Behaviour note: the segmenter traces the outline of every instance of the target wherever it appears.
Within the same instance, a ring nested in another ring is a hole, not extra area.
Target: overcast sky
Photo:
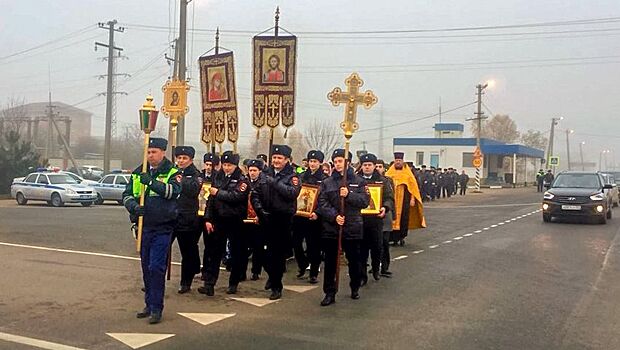
[[[363,140],[370,151],[378,151],[378,132],[362,132],[378,126],[380,109],[384,111],[386,125],[421,118],[437,112],[440,99],[444,111],[474,101],[475,84],[492,78],[497,83],[484,97],[487,113],[510,114],[521,130],[538,129],[548,133],[551,117],[565,117],[559,126],[556,149],[565,150],[565,128],[574,129],[572,144],[573,154],[578,154],[578,142],[585,141],[586,157],[597,162],[600,150],[608,148],[619,158],[620,124],[620,20],[584,25],[531,27],[490,30],[393,34],[335,35],[315,32],[378,31],[493,26],[620,17],[620,2],[616,0],[587,1],[579,0],[520,1],[508,0],[493,2],[477,0],[461,1],[434,0],[418,1],[230,0],[195,0],[189,5],[188,27],[202,30],[188,33],[188,62],[191,66],[190,76],[196,88],[191,93],[186,142],[200,145],[199,80],[196,70],[197,58],[214,45],[213,35],[201,29],[222,28],[221,45],[235,52],[242,142],[250,142],[255,135],[251,123],[251,36],[272,26],[275,6],[281,6],[281,26],[298,35],[297,128],[301,131],[308,121],[317,118],[333,120],[336,125],[342,118],[342,109],[333,108],[326,99],[326,93],[336,86],[341,86],[349,72],[358,71],[367,84],[379,97],[380,103],[371,111],[361,111],[358,116],[361,132],[354,136],[354,147],[360,147]],[[105,89],[105,81],[95,77],[106,72],[106,63],[100,60],[106,51],[93,51],[95,41],[107,42],[107,31],[96,28],[96,23],[115,19],[127,29],[117,36],[116,45],[125,49],[126,60],[119,60],[117,72],[132,73],[132,79],[120,78],[118,90],[130,93],[118,99],[117,110],[119,134],[128,123],[137,123],[137,111],[147,93],[153,92],[158,106],[162,101],[161,87],[171,71],[162,56],[178,28],[178,0],[111,0],[13,1],[2,0],[0,16],[0,77],[0,98],[23,97],[29,102],[47,101],[48,67],[51,67],[53,99],[86,109],[94,113],[94,134],[103,135],[104,97],[93,97]],[[431,136],[436,117],[385,129],[385,152],[391,150],[391,137]],[[474,105],[442,116],[444,122],[465,122],[474,112]],[[5,56],[83,30],[55,43],[14,57]]]

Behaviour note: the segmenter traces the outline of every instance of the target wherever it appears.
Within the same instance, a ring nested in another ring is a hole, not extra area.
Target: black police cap
[[[149,139],[149,148],[158,148],[165,151],[167,149],[167,145],[168,143],[166,139],[154,137]]]
[[[216,154],[210,153],[206,153],[203,158],[203,162],[205,163],[210,162],[214,165],[218,165],[220,162],[220,157]]]
[[[235,154],[231,151],[227,151],[223,153],[221,157],[221,163],[227,163],[237,165],[239,164],[240,158],[238,154]]]
[[[312,150],[308,152],[307,156],[307,160],[315,159],[322,163],[324,160],[324,153],[318,150]]]
[[[344,158],[345,156],[345,150],[343,149],[338,149],[334,150],[331,157],[332,161],[336,158],[340,157]],[[350,152],[348,152],[348,158],[346,159],[351,160],[352,158],[352,153]]]
[[[365,153],[367,154],[364,154],[359,157],[361,165],[362,164],[367,162],[371,162],[374,164],[378,163],[377,162],[377,158],[374,154],[370,153]]]
[[[263,162],[267,162],[268,158],[268,156],[264,154],[258,154],[256,158],[262,160]]]
[[[191,146],[176,146],[174,149],[174,156],[176,157],[181,155],[185,155],[193,159],[195,155],[195,149]]]
[[[247,165],[248,168],[253,167],[255,167],[260,170],[263,170],[264,166],[264,162],[260,159],[250,159]]]
[[[272,148],[272,155],[281,155],[287,158],[290,158],[292,153],[292,148],[287,145],[273,145]]]

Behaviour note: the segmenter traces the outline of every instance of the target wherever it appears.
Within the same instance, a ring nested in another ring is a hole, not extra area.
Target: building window
[[[416,152],[416,165],[419,166],[423,164],[424,164],[424,152]]]
[[[462,157],[463,161],[462,163],[462,167],[473,167],[473,163],[474,153],[472,152],[463,152]]]
[[[430,166],[433,167],[437,168],[439,165],[439,154],[431,154],[430,157]]]

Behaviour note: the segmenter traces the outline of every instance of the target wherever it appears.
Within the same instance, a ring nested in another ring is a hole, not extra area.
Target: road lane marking
[[[447,240],[441,243],[444,244],[448,244],[453,242],[451,240]]]
[[[460,236],[453,238],[453,240],[460,240],[464,237],[461,236]]]
[[[498,227],[498,225],[496,224],[494,224],[489,227],[494,228]],[[487,229],[489,228],[484,228]]]
[[[482,229],[485,230],[485,231],[490,229],[490,227],[486,227]],[[495,227],[497,227],[496,225]]]
[[[237,315],[234,313],[229,314],[217,313],[177,313],[181,316],[185,317],[202,325],[208,325]]]
[[[230,299],[238,301],[249,304],[254,306],[261,307],[274,303],[278,302],[280,300],[271,300],[267,298],[244,298],[232,297],[234,298],[230,298]]]
[[[425,251],[423,250],[418,250],[411,252],[414,254],[419,254]]]
[[[285,285],[283,288],[287,290],[288,290],[299,293],[304,293],[314,289],[318,288],[318,286],[311,286],[293,285]]]
[[[407,255],[403,255],[396,257],[392,260],[395,261],[404,259],[408,257]]]
[[[463,237],[469,237],[473,235],[473,233],[466,233],[468,234],[464,234]],[[478,231],[481,232],[483,231]]]
[[[425,207],[425,209],[460,209],[481,208],[486,208],[505,207],[526,206],[538,205],[541,203],[537,202],[532,202],[534,203],[524,203],[506,204],[484,205],[459,206],[431,207]]]
[[[438,245],[433,245],[429,246],[430,249],[434,249],[440,246]]]
[[[480,233],[483,231],[481,230],[478,230],[474,231],[474,233]]]
[[[84,350],[84,349],[51,342],[22,336],[16,335],[0,332],[0,340],[31,346],[43,349],[52,350]]]
[[[119,341],[133,349],[137,349],[166,339],[170,338],[175,336],[175,334],[167,334],[145,333],[105,333],[109,336]]]
[[[501,225],[499,226],[506,224],[503,222],[501,222],[496,225]]]

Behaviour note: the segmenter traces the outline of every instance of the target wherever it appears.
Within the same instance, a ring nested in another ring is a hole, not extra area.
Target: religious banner
[[[232,51],[224,53],[217,53],[213,55],[200,57],[199,59],[201,90],[203,114],[203,120],[202,141],[207,144],[212,146],[216,143],[221,144],[225,141],[227,136],[229,142],[235,144],[238,139],[238,121],[235,78],[234,71],[234,60]]]
[[[189,108],[187,104],[187,94],[189,90],[189,86],[186,81],[182,81],[177,79],[167,80],[165,85],[161,88],[164,94],[164,102],[161,109],[164,114],[171,119],[171,123],[175,123],[189,111]]]
[[[253,110],[252,123],[258,130],[266,125],[272,129],[281,125],[288,129],[295,124],[295,90],[297,37],[291,34],[283,36],[278,36],[276,26],[276,36],[264,36],[258,35],[253,38]]]

